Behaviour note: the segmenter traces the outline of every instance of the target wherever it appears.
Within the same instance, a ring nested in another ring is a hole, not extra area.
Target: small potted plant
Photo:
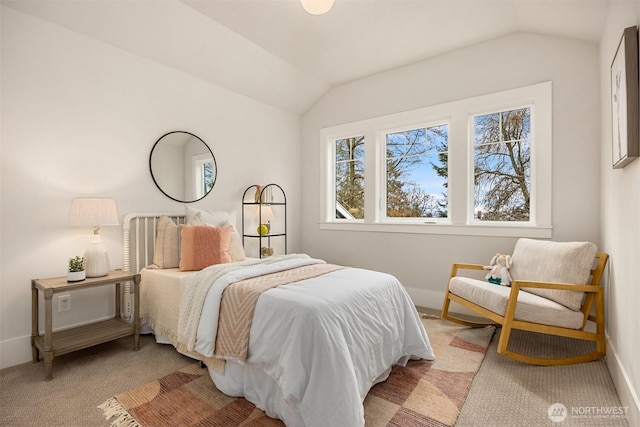
[[[68,276],[67,282],[75,282],[84,280],[86,277],[85,265],[85,261],[84,257],[78,256],[69,259]]]

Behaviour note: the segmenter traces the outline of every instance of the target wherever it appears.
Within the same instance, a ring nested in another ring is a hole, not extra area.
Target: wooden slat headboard
[[[139,272],[145,267],[152,264],[155,247],[155,243],[156,227],[158,219],[162,216],[167,216],[173,220],[176,224],[181,224],[185,223],[185,215],[173,213],[131,213],[126,215],[123,221],[123,270],[131,272]],[[132,282],[125,282],[123,285],[122,318],[126,320],[130,320],[132,315],[132,297],[133,289]]]

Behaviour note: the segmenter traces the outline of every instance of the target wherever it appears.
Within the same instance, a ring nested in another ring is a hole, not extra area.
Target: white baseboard
[[[26,335],[28,336],[19,337],[6,340],[0,342],[0,369],[3,369],[28,362],[32,360],[31,343],[31,335]]]
[[[439,310],[441,309],[442,303],[444,296],[444,292],[434,291],[430,291],[422,289],[404,287],[415,305],[427,308]]]
[[[622,406],[626,408],[627,421],[629,426],[640,426],[640,400],[638,396],[638,391],[634,389],[626,370],[620,362],[618,355],[615,349],[611,344],[607,334],[606,339],[607,350],[606,362],[619,397],[621,401]]]

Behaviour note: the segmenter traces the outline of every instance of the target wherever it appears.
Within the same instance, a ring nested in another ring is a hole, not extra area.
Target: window
[[[205,196],[212,188],[215,182],[215,177],[216,173],[214,164],[211,155],[203,154],[205,155],[195,155],[192,160],[193,164],[195,197],[199,199]]]
[[[202,184],[205,190],[205,194],[209,192],[212,188],[214,184],[213,162],[206,162],[202,164],[202,176],[203,180]]]
[[[386,218],[443,218],[447,216],[448,142],[448,126],[444,124],[439,126],[424,127],[387,133],[385,138],[386,148]]]
[[[335,140],[335,218],[352,219],[364,219],[364,136],[346,138]]]
[[[531,125],[531,107],[474,116],[473,121],[474,165],[474,209],[477,221],[507,221],[530,222],[530,207]]]
[[[321,130],[322,151],[321,158],[323,172],[320,227],[324,229],[419,233],[482,235],[551,238],[551,82],[540,84],[327,128]]]

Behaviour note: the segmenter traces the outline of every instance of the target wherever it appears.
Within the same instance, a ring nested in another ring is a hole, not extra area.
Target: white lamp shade
[[[328,12],[332,7],[335,1],[336,0],[300,0],[303,7],[308,13],[315,15],[321,15]]]
[[[119,225],[119,220],[115,199],[95,198],[77,198],[72,200],[72,205],[70,215],[70,219],[71,225],[92,227],[99,226],[115,226]]]
[[[256,221],[260,223],[261,224],[265,224],[269,223],[274,220],[274,215],[272,207],[269,205],[260,205],[260,209],[256,212]]]

